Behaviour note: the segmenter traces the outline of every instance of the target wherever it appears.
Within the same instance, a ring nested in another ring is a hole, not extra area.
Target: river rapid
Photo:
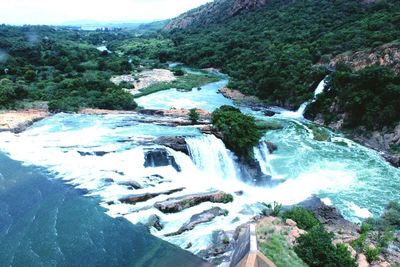
[[[264,142],[254,148],[255,156],[264,174],[272,176],[271,182],[257,185],[250,179],[245,179],[234,156],[221,141],[212,135],[202,134],[196,127],[184,126],[173,127],[138,122],[128,115],[100,115],[58,114],[36,123],[22,134],[0,133],[0,151],[28,166],[40,166],[50,173],[52,177],[76,188],[85,190],[86,196],[100,199],[100,205],[106,209],[106,214],[114,218],[123,217],[133,223],[146,223],[149,217],[156,214],[160,219],[163,229],[150,228],[152,234],[195,253],[207,248],[212,241],[214,232],[220,230],[233,230],[239,225],[246,222],[262,210],[261,202],[277,202],[287,205],[295,204],[313,195],[321,197],[326,204],[336,206],[346,218],[356,223],[368,216],[379,215],[390,200],[400,200],[400,170],[394,168],[382,159],[378,153],[349,140],[337,133],[330,132],[330,141],[315,141],[308,121],[301,116],[303,111],[291,112],[275,108],[278,113],[272,117],[264,116],[263,112],[240,107],[243,112],[253,115],[258,119],[281,124],[283,128],[266,132],[263,141],[271,141],[279,147],[272,155]],[[145,108],[201,108],[212,111],[222,105],[235,105],[232,101],[219,94],[218,90],[227,85],[227,77],[221,75],[221,81],[203,86],[200,90],[194,89],[188,93],[173,89],[152,94],[138,99],[137,103]],[[154,204],[159,201],[195,193],[209,192],[219,190],[234,195],[234,201],[228,204],[204,202],[179,212],[166,214],[155,208]],[[191,230],[175,236],[165,236],[176,231],[195,214],[200,213],[213,207],[219,207],[230,212],[225,216],[218,216],[209,222],[200,224]],[[147,151],[163,148],[179,167],[173,166],[145,167]],[[155,144],[151,141],[160,136],[182,136],[186,139],[189,155]],[[167,195],[163,194],[134,205],[120,202],[121,198],[134,194],[155,193],[185,187],[182,191]],[[143,188],[136,189],[126,186],[126,181],[136,181]]]

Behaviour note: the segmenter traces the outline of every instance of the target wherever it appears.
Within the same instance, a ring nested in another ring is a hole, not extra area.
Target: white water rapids
[[[370,214],[379,215],[388,201],[399,199],[400,172],[387,164],[377,153],[359,145],[337,134],[331,133],[331,142],[318,142],[313,139],[306,122],[298,117],[283,113],[269,118],[260,113],[253,113],[257,118],[281,123],[284,129],[268,131],[259,145],[254,148],[254,154],[260,165],[261,171],[276,181],[275,186],[256,186],[252,183],[244,181],[240,175],[235,157],[225,147],[222,141],[213,136],[201,134],[197,129],[190,127],[170,127],[135,122],[128,116],[114,115],[96,116],[69,114],[59,114],[40,121],[21,134],[0,133],[0,150],[6,152],[12,158],[30,165],[42,166],[66,182],[88,191],[88,196],[98,196],[110,216],[117,217],[122,216],[134,223],[145,222],[153,214],[159,216],[164,227],[161,231],[151,228],[152,233],[184,248],[191,243],[190,251],[197,253],[210,244],[213,230],[233,230],[259,213],[261,208],[259,203],[276,201],[285,205],[295,204],[315,194],[337,207],[348,218],[356,221]],[[220,190],[234,195],[234,202],[226,204],[205,202],[177,213],[164,214],[153,206],[155,202],[194,193],[210,192],[214,190]],[[194,229],[176,236],[164,237],[169,233],[177,231],[192,216],[212,207],[220,207],[229,211],[228,216],[218,216],[210,222],[197,225]],[[206,108],[214,108],[228,102],[215,92],[223,83],[216,83],[202,90],[186,94],[182,92],[171,92],[194,103],[199,95],[205,94],[199,104]],[[146,152],[152,149],[164,149],[181,168],[180,172],[171,166],[144,167]],[[160,136],[185,136],[190,156],[152,143],[153,139]],[[131,195],[160,192],[183,187],[186,189],[169,195],[160,195],[134,205],[121,203],[118,199]],[[272,141],[279,149],[271,155],[264,141]],[[141,185],[142,189],[135,189],[123,184],[134,181]],[[159,92],[160,104],[166,106],[164,94],[169,91]],[[323,81],[315,92],[315,98],[324,86]],[[157,105],[157,98],[152,95],[152,105]]]

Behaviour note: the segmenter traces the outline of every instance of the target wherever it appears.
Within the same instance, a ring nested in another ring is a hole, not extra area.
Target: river
[[[330,132],[331,141],[314,141],[308,122],[297,112],[295,116],[290,112],[279,109],[281,113],[269,118],[244,106],[241,110],[262,120],[278,122],[283,125],[283,129],[268,131],[262,139],[277,144],[278,150],[271,155],[263,143],[254,149],[262,170],[272,177],[272,184],[256,185],[251,180],[246,180],[240,172],[234,155],[226,149],[223,142],[213,136],[202,134],[194,127],[174,127],[140,123],[126,115],[100,115],[58,114],[38,122],[21,134],[0,133],[0,149],[12,159],[22,161],[24,165],[42,167],[51,174],[50,180],[56,178],[77,189],[85,190],[85,197],[99,199],[100,205],[110,217],[117,218],[123,217],[133,223],[144,223],[152,215],[160,216],[163,230],[150,229],[152,234],[195,253],[205,249],[211,242],[214,232],[220,230],[233,230],[260,212],[262,206],[258,203],[276,201],[285,205],[294,204],[315,194],[323,199],[325,203],[336,206],[346,218],[357,222],[368,216],[379,215],[390,200],[399,200],[400,183],[400,171],[392,167],[382,159],[378,153],[357,144],[336,133]],[[220,81],[186,93],[173,89],[138,98],[138,104],[146,108],[201,108],[211,111],[222,105],[234,105],[232,101],[216,92],[229,81],[222,76]],[[177,213],[164,214],[153,206],[155,202],[194,193],[208,192],[213,190],[221,190],[234,195],[234,202],[225,204],[205,202]],[[210,222],[197,225],[194,229],[175,236],[164,236],[176,231],[194,215],[212,207],[220,207],[229,211],[228,216],[218,216]],[[146,154],[150,149],[165,149],[181,169],[177,170],[172,165],[157,167],[144,167]],[[152,139],[161,136],[185,136],[190,155],[153,144]],[[161,195],[133,205],[123,203],[118,200],[130,194],[153,193],[182,187],[186,189],[169,195]],[[126,181],[136,181],[143,188],[135,189],[126,186]],[[96,209],[98,217],[102,213]]]

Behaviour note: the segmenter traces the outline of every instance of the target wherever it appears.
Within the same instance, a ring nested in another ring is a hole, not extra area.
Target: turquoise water
[[[195,127],[172,127],[137,122],[134,115],[104,115],[100,116],[69,114],[58,114],[40,121],[21,134],[0,133],[0,151],[4,151],[13,159],[22,161],[24,165],[41,166],[50,173],[41,180],[57,184],[72,193],[81,201],[88,201],[91,205],[77,204],[71,212],[71,218],[79,217],[79,224],[87,225],[94,232],[100,230],[78,216],[81,207],[86,212],[95,212],[89,218],[97,216],[108,223],[128,220],[133,223],[145,222],[152,214],[159,216],[164,227],[161,231],[150,229],[151,233],[183,248],[187,247],[189,240],[193,245],[188,249],[196,254],[210,244],[213,230],[233,230],[239,225],[249,220],[260,212],[259,202],[270,202],[277,201],[283,204],[295,204],[313,195],[319,195],[326,203],[336,206],[348,219],[359,221],[363,218],[381,213],[387,203],[392,200],[400,200],[400,170],[394,168],[384,161],[378,153],[331,132],[331,142],[319,142],[314,140],[308,123],[299,113],[276,109],[282,113],[271,118],[242,106],[242,112],[254,115],[257,119],[278,122],[283,125],[283,129],[266,132],[264,139],[278,144],[278,149],[272,156],[265,152],[265,146],[256,147],[266,157],[261,159],[266,173],[272,176],[274,186],[257,186],[242,177],[234,157],[217,138],[201,134]],[[218,93],[218,89],[226,85],[227,79],[207,85],[200,90],[194,89],[190,92],[182,92],[172,89],[140,98],[137,102],[146,108],[197,107],[211,111],[222,105],[233,105],[232,101]],[[221,190],[234,195],[234,202],[228,204],[204,203],[175,214],[164,214],[153,207],[155,202],[192,193],[206,192],[211,190]],[[190,217],[214,206],[229,210],[228,216],[220,216],[209,222],[197,226],[192,230],[177,236],[165,237],[168,233],[177,231]],[[144,168],[144,161],[146,150],[164,148],[181,168],[181,173],[170,166]],[[153,144],[153,140],[161,136],[186,136],[191,156]],[[153,193],[182,187],[186,189],[171,195],[161,195],[153,199],[132,205],[125,204],[118,201],[121,197],[133,194]],[[61,180],[85,192],[85,198],[53,178]],[[134,181],[143,185],[141,189],[128,188],[122,184],[127,181]],[[33,179],[31,175],[20,174],[20,186]],[[2,186],[7,189],[12,188],[15,183],[7,183]],[[111,242],[120,242],[118,237],[110,237]],[[18,199],[16,194],[3,202]],[[241,189],[243,196],[234,194]],[[32,236],[43,230],[37,230]],[[2,168],[8,167],[6,162]]]
[[[106,215],[96,199],[82,196],[86,191],[77,190],[57,180],[52,179],[52,175],[41,169],[33,167],[25,167],[1,153],[0,155],[0,266],[197,266],[203,262],[190,254],[178,248],[147,233],[144,227],[134,225],[122,218],[114,219]]]
[[[233,105],[233,101],[224,97],[222,94],[218,93],[218,89],[227,86],[228,80],[224,79],[218,82],[209,84],[202,86],[200,90],[196,88],[192,89],[191,91],[185,92],[173,89],[162,91],[146,96],[136,99],[138,105],[146,108],[155,109],[186,108],[184,109],[200,108],[210,111],[214,110],[222,105]]]

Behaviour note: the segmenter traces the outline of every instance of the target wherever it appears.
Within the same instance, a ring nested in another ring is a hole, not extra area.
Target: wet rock
[[[313,212],[316,217],[329,231],[334,232],[336,237],[342,239],[346,243],[358,238],[359,226],[356,225],[346,220],[335,207],[329,206],[322,202],[320,198],[313,196],[297,205],[300,206]]]
[[[186,246],[185,248],[186,250],[192,247],[192,243],[190,241]]]
[[[149,228],[153,227],[159,231],[161,231],[163,228],[163,224],[162,226],[160,217],[154,214],[148,218],[146,225],[145,223],[145,227],[146,226]]]
[[[97,151],[88,152],[82,151],[76,151],[82,156],[97,156],[101,157],[107,154],[111,153],[113,152]]]
[[[170,148],[176,151],[182,152],[188,155],[190,155],[189,154],[185,138],[177,136],[178,137],[173,137],[167,136],[169,137],[161,137],[157,138],[154,142],[156,144],[165,146]]]
[[[241,190],[238,191],[234,192],[236,195],[241,196],[245,193]]]
[[[197,205],[204,202],[222,203],[226,203],[232,201],[233,197],[229,194],[227,194],[221,191],[214,191],[216,192],[202,193],[194,194],[182,196],[177,198],[171,198],[160,202],[156,202],[154,206],[161,211],[165,213],[173,213],[178,212],[183,210]]]
[[[264,113],[265,116],[271,117],[275,115],[276,113],[270,110],[266,110]]]
[[[132,188],[135,189],[141,189],[142,187],[138,182],[134,181],[128,181],[119,183],[121,185],[127,186]]]
[[[245,179],[250,181],[256,184],[257,185],[268,185],[271,180],[271,176],[265,175],[262,171],[259,162],[255,159],[248,159],[244,160],[240,160],[239,163],[239,168],[241,175]]]
[[[186,231],[189,231],[193,229],[199,224],[209,222],[211,221],[218,216],[226,215],[227,211],[222,209],[218,207],[214,207],[212,208],[204,211],[198,214],[193,215],[188,221],[184,223],[178,231],[165,235],[167,236],[171,236],[178,235]]]
[[[169,195],[174,193],[179,192],[185,189],[185,188],[182,187],[182,188],[173,189],[160,192],[152,193],[147,193],[132,195],[124,197],[118,200],[121,201],[119,202],[131,204],[135,204],[139,202],[143,202],[158,196],[161,195]]]
[[[269,153],[271,154],[278,149],[277,145],[276,145],[269,141],[266,142],[266,143]]]
[[[210,262],[215,266],[220,264],[222,262],[228,262],[232,253],[234,246],[233,233],[220,230],[218,231],[214,231],[212,235],[212,243],[204,250],[199,253],[199,255]]]
[[[220,132],[215,128],[211,125],[206,125],[202,127],[201,126],[200,131],[204,134],[211,134],[215,136],[220,139],[224,138],[223,137],[222,133]]]
[[[157,116],[162,116],[164,115],[164,111],[163,110],[153,109],[141,109],[143,110],[139,110],[139,113],[144,115]]]
[[[155,148],[150,150],[145,153],[145,160],[144,167],[153,167],[172,166],[176,171],[180,172],[181,170],[180,166],[176,163],[175,158],[169,154],[167,150],[163,148]]]
[[[112,183],[115,181],[111,178],[106,178],[105,177],[104,182],[108,183]]]

